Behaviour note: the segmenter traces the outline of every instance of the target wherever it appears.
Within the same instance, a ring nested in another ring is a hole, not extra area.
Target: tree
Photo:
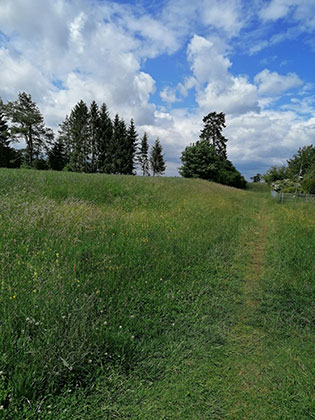
[[[89,119],[89,146],[91,151],[91,155],[90,172],[96,172],[97,168],[98,152],[99,134],[100,122],[100,118],[98,106],[96,102],[93,100],[90,106]]]
[[[148,137],[146,132],[144,132],[140,145],[140,149],[137,155],[136,159],[140,166],[142,173],[143,177],[149,175],[149,163],[148,152],[149,150]]]
[[[226,148],[226,144],[228,140],[222,135],[222,129],[226,127],[225,122],[225,115],[223,112],[219,113],[213,112],[206,115],[203,119],[204,127],[201,131],[200,138],[202,140],[208,141],[213,146],[215,150],[217,155],[223,159],[227,158]]]
[[[89,112],[87,106],[83,100],[80,100],[71,112],[69,119],[70,138],[71,146],[71,150],[70,165],[72,170],[78,172],[88,172],[89,166],[89,155],[90,151],[89,136]]]
[[[64,142],[63,144],[62,138],[59,138],[58,140],[49,151],[48,154],[48,164],[49,168],[53,170],[60,171],[64,169],[64,168],[69,162],[65,149]]]
[[[288,170],[292,176],[301,176],[301,180],[306,174],[310,172],[315,171],[315,148],[312,144],[308,146],[305,146],[299,149],[297,153],[293,157],[287,161],[288,163]]]
[[[0,107],[0,167],[9,167],[12,153],[12,149],[9,146],[10,143],[9,138],[9,131],[6,119],[3,112]],[[2,103],[0,103],[1,107]]]
[[[108,113],[107,107],[105,103],[103,103],[100,110],[99,123],[99,128],[97,148],[97,154],[98,158],[97,163],[98,171],[106,173],[111,173],[112,169],[112,158],[111,154],[112,150],[113,132],[113,125]]]
[[[127,134],[126,155],[125,173],[130,175],[134,174],[135,166],[134,168],[135,162],[134,163],[135,158],[135,155],[137,146],[137,142],[138,134],[137,134],[133,119],[131,119]]]
[[[111,145],[112,167],[112,173],[117,174],[127,174],[128,165],[126,161],[126,153],[128,138],[128,133],[126,125],[124,120],[120,118],[118,114],[116,114],[113,125],[113,137]]]
[[[44,119],[37,105],[32,100],[31,95],[24,92],[20,92],[17,101],[8,103],[5,107],[6,113],[11,122],[11,135],[13,140],[19,142],[21,139],[25,140],[27,153],[28,163],[31,168],[33,165],[34,159],[38,159],[43,150],[47,150],[53,139],[53,134],[52,130],[45,127]]]
[[[274,182],[283,180],[289,178],[288,168],[284,165],[279,167],[275,166],[271,167],[263,176],[263,178],[269,185]]]
[[[200,178],[240,188],[245,188],[246,182],[244,178],[227,158],[226,149],[226,144],[227,140],[221,134],[222,128],[225,127],[225,118],[224,113],[220,113],[212,112],[203,118],[204,128],[201,132],[200,136],[200,140],[185,148],[181,155],[182,165],[178,172],[184,177]]]
[[[60,124],[59,125],[60,128],[58,132],[59,136],[58,137],[58,142],[62,143],[64,147],[65,154],[68,164],[70,160],[72,152],[71,129],[71,128],[68,114],[67,116],[66,114],[65,120]]]
[[[261,181],[262,177],[263,176],[259,173],[258,172],[255,176],[251,177],[252,181],[255,183],[259,183]]]
[[[158,175],[160,175],[164,173],[166,168],[165,161],[162,152],[162,147],[158,138],[155,141],[154,145],[152,147],[150,155],[150,164],[152,171],[153,176]]]
[[[206,140],[200,140],[190,146],[186,147],[181,156],[182,166],[179,170],[180,175],[187,178],[198,178],[215,181],[218,181],[218,157],[215,150],[214,146]]]

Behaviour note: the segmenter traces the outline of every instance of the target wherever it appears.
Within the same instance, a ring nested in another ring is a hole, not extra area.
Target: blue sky
[[[259,172],[265,172],[270,166],[283,164],[303,145],[314,144],[315,130],[315,0],[202,0],[126,1],[66,0],[0,0],[0,96],[4,102],[15,99],[20,90],[31,94],[45,116],[46,124],[57,131],[58,125],[81,98],[89,104],[94,98],[99,104],[106,102],[113,117],[117,112],[127,120],[134,118],[139,135],[148,132],[151,143],[159,136],[164,149],[167,165],[167,175],[177,175],[181,153],[185,147],[198,139],[203,116],[213,111],[226,113],[226,127],[224,134],[228,139],[228,157],[247,178]]]

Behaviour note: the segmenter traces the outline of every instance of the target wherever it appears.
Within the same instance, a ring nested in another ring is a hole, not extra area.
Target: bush
[[[207,140],[200,140],[185,149],[182,154],[181,159],[183,164],[179,171],[182,176],[188,178],[199,178],[239,188],[246,188],[246,181],[242,175],[237,170],[230,161],[219,156],[212,145]]]

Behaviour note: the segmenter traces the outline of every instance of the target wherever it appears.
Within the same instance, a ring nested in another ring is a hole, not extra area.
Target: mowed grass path
[[[271,201],[263,185],[245,192],[203,181],[168,178],[149,178],[6,170],[0,171],[0,417],[11,419],[272,419],[314,419],[313,393],[314,365],[314,307],[315,205],[280,205]]]

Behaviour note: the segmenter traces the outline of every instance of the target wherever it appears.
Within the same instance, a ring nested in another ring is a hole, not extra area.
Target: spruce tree
[[[108,113],[107,107],[105,103],[103,103],[100,110],[99,125],[99,131],[97,147],[97,155],[98,159],[97,161],[97,165],[99,172],[110,173],[112,172],[112,156],[113,150],[112,146],[113,136],[113,125]]]
[[[89,135],[89,112],[87,106],[83,100],[80,100],[71,112],[69,119],[70,130],[71,146],[72,151],[70,160],[71,170],[78,172],[88,172],[89,166],[89,156],[90,152]]]
[[[137,144],[137,140],[138,134],[137,134],[133,119],[131,119],[130,124],[128,128],[127,137],[126,151],[125,158],[125,173],[130,175],[134,174],[135,166],[135,161],[134,163]]]
[[[69,117],[70,116],[66,115],[65,120],[60,124],[59,125],[60,128],[58,132],[59,136],[58,137],[58,142],[61,142],[63,145],[67,162],[69,164],[72,152],[71,129],[70,124]]]
[[[65,166],[69,163],[66,152],[64,144],[61,138],[58,139],[58,140],[49,151],[48,154],[48,165],[50,169],[54,170],[59,171],[63,170]]]
[[[90,110],[89,117],[90,115],[89,124],[89,143],[91,154],[90,171],[94,173],[97,169],[98,153],[99,133],[100,123],[100,118],[98,106],[96,102],[93,100],[90,106]]]
[[[150,164],[152,171],[153,176],[158,175],[160,175],[164,173],[166,168],[165,161],[162,152],[162,147],[158,138],[155,141],[154,145],[152,147],[150,155]]]
[[[117,174],[127,174],[128,166],[126,156],[126,152],[128,141],[128,133],[126,125],[124,120],[119,118],[119,114],[116,114],[113,125],[113,140],[111,145],[112,167],[112,173]]]
[[[35,102],[32,101],[31,95],[24,92],[20,92],[17,101],[13,102],[9,102],[6,106],[6,112],[11,122],[11,132],[14,140],[18,142],[22,139],[26,142],[26,150],[28,158],[28,165],[32,167],[34,159],[38,158],[43,151],[47,150],[49,145],[53,139],[53,134],[52,130],[45,127],[44,119],[40,111]]]
[[[148,137],[146,132],[145,131],[141,140],[140,147],[137,156],[137,162],[139,163],[142,173],[143,177],[149,175],[149,163],[148,152],[149,150]]]

